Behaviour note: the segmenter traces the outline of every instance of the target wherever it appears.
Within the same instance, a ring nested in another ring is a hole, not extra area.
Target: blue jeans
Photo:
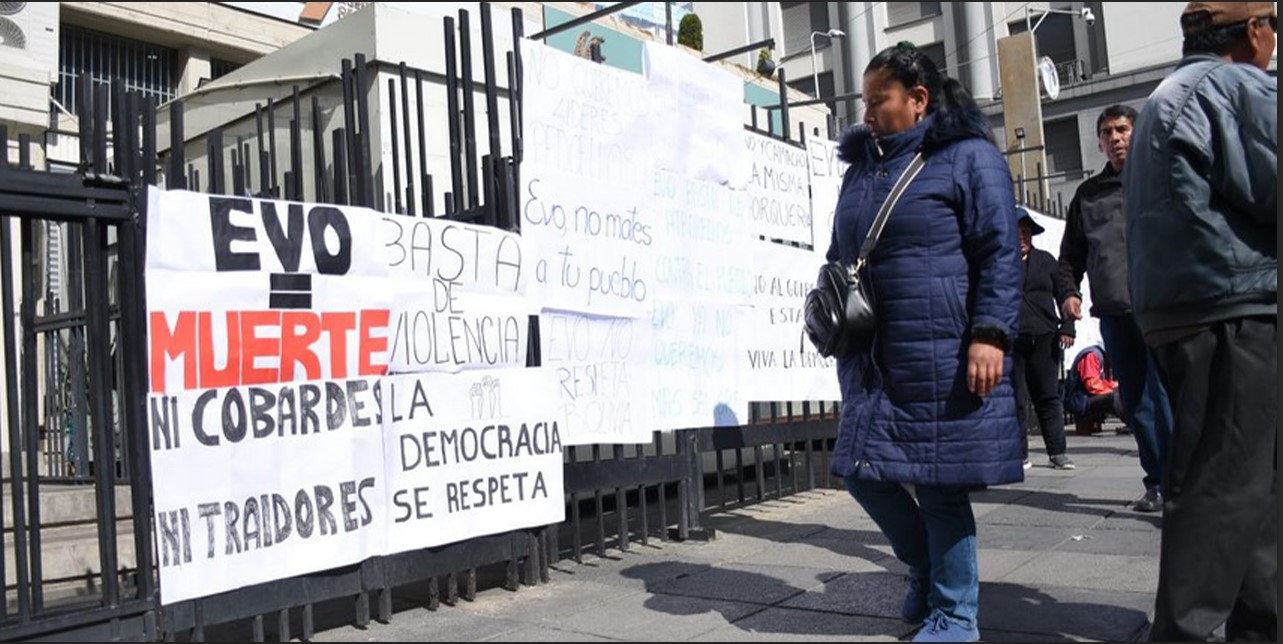
[[[976,543],[976,526],[967,490],[959,487],[917,485],[915,489],[917,500],[901,484],[859,480],[851,475],[843,478],[848,490],[889,540],[896,557],[908,566],[913,577],[930,580],[929,607],[942,612],[951,619],[969,628],[975,628],[977,623],[979,583]]]
[[[1139,329],[1131,315],[1100,317],[1100,329],[1107,357],[1118,385],[1123,415],[1131,428],[1137,444],[1141,466],[1145,473],[1143,481],[1146,489],[1162,486],[1173,422],[1168,396],[1160,377],[1160,373]]]

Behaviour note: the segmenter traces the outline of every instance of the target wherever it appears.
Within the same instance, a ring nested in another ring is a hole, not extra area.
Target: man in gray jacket
[[[1276,8],[1272,2],[1189,3],[1183,14],[1184,57],[1177,69],[1154,91],[1137,122],[1131,156],[1126,169],[1128,259],[1133,308],[1139,325],[1154,353],[1171,399],[1176,422],[1170,450],[1153,641],[1203,641],[1224,622],[1228,641],[1277,641],[1277,189],[1277,81],[1264,72],[1276,47]]]

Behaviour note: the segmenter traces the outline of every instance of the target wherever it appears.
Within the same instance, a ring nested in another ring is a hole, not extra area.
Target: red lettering
[[[331,368],[330,378],[337,379],[347,378],[347,333],[356,328],[356,312],[328,312],[321,315],[321,326],[329,336]]]
[[[272,384],[280,381],[280,354],[281,342],[278,337],[265,337],[258,334],[259,327],[280,328],[282,315],[277,311],[246,311],[241,313],[240,340],[242,348],[241,360],[242,370],[241,384],[246,385]],[[255,367],[255,361],[259,358],[270,358],[270,367]]]
[[[390,320],[390,310],[365,310],[358,312],[270,311],[211,311],[151,312],[149,318],[151,345],[150,365],[152,388],[155,393],[166,393],[167,361],[183,360],[183,389],[208,389],[247,385],[262,385],[299,380],[344,379],[354,368],[357,376],[379,376],[387,373],[386,354],[389,342],[386,331]],[[328,334],[329,361],[327,374],[317,344],[326,341],[322,334]],[[357,354],[355,366],[349,360],[349,337],[355,330]],[[215,315],[225,316],[225,328],[214,329]]]
[[[178,312],[176,321],[172,329],[164,312],[155,311],[150,314],[149,336],[151,341],[150,358],[150,375],[152,391],[163,394],[166,390],[166,358],[176,360],[183,357],[183,387],[187,389],[196,388],[197,382],[196,338],[197,333],[195,312],[187,311]]]
[[[226,326],[227,350],[225,366],[221,370],[217,367],[214,354],[214,344],[215,338],[212,327],[212,312],[198,312],[199,360],[200,372],[199,387],[203,389],[235,386],[240,384],[241,360],[242,351],[239,327],[240,313],[230,310],[226,315]]]
[[[386,354],[388,340],[387,336],[379,337],[371,337],[371,331],[376,328],[386,329],[389,322],[390,314],[389,310],[366,310],[361,312],[359,335],[359,354],[358,375],[365,376],[371,376],[384,375],[387,370],[387,363],[375,364],[370,361],[375,353]]]
[[[319,358],[311,347],[320,337],[321,330],[319,317],[312,312],[290,311],[283,314],[281,333],[281,365],[280,378],[285,381],[296,379],[307,380],[315,380],[322,378]],[[293,365],[297,364],[302,372],[301,376]]]

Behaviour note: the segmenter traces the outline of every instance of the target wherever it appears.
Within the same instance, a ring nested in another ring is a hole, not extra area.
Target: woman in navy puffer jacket
[[[923,52],[904,44],[880,52],[864,72],[865,125],[843,135],[839,154],[850,164],[841,189],[828,258],[851,266],[886,195],[918,151],[926,164],[895,206],[867,266],[879,318],[877,337],[870,350],[837,361],[843,400],[833,471],[887,536],[897,557],[910,567],[910,588],[903,605],[904,620],[923,624],[914,641],[977,641],[978,578],[974,522],[968,490],[1023,480],[1022,446],[1006,352],[1015,336],[1022,297],[1023,275],[1012,181],[1007,164],[991,140],[985,118],[957,81],[943,77]],[[912,484],[916,499],[903,485]]]

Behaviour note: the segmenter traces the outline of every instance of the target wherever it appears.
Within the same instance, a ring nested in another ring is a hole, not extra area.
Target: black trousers
[[[1089,397],[1087,405],[1087,416],[1093,420],[1098,421],[1103,421],[1107,415],[1111,415],[1120,416],[1121,408],[1117,391],[1111,393],[1099,394]]]
[[[1012,382],[1015,389],[1018,416],[1022,431],[1027,425],[1026,410],[1032,402],[1049,456],[1064,454],[1066,450],[1063,407],[1059,387],[1059,375],[1062,358],[1057,333],[1033,335],[1020,335],[1014,346]],[[1028,456],[1028,435],[1026,431],[1025,455]]]
[[[1151,641],[1205,641],[1210,633],[1224,622],[1228,641],[1277,641],[1277,508],[1276,504],[1277,394],[1277,317],[1228,320],[1187,338],[1158,347],[1155,356],[1170,397],[1175,423],[1165,477],[1165,496],[1158,592]]]

